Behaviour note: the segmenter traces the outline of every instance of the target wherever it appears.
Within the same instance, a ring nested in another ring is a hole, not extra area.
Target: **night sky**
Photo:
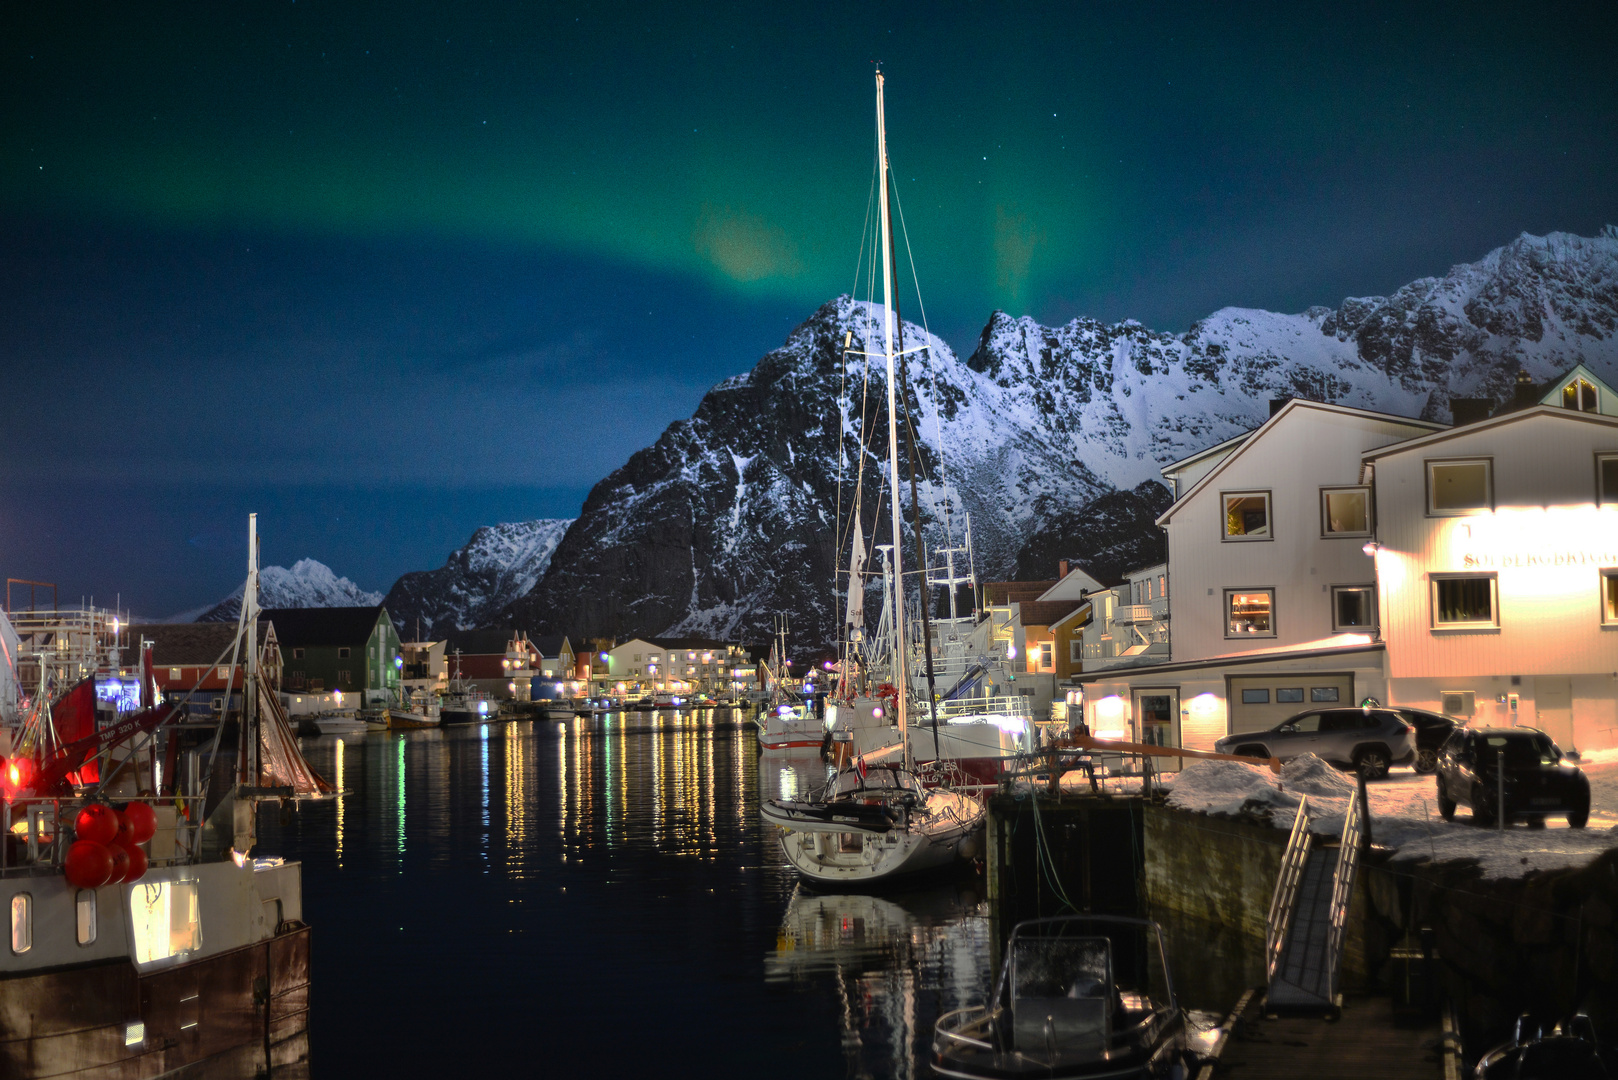
[[[1523,231],[1592,232],[1618,216],[1618,7],[1385,5],[904,5],[365,4],[284,0],[221,4],[7,4],[0,8],[0,395],[0,571],[157,617],[218,598],[241,577],[247,510],[259,510],[267,563],[316,557],[369,589],[385,590],[402,571],[436,566],[481,523],[575,514],[590,486],[853,281],[872,170],[872,64],[887,71],[890,149],[930,324],[964,354],[995,307],[1055,323],[1081,314],[1175,330],[1226,304],[1289,310],[1384,291],[1481,255]]]

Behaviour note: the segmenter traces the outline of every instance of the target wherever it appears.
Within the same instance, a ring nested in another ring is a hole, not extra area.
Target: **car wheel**
[[[1437,751],[1433,749],[1419,749],[1417,755],[1415,763],[1415,771],[1420,774],[1430,774],[1436,772],[1437,766]]]
[[[1572,828],[1584,828],[1588,822],[1590,807],[1590,794],[1587,786],[1577,794],[1567,816],[1568,825]]]
[[[1441,817],[1446,821],[1452,821],[1457,807],[1456,801],[1449,797],[1443,780],[1440,776],[1437,780],[1437,803]]]
[[[1369,781],[1383,778],[1388,774],[1390,763],[1388,752],[1379,747],[1366,747],[1356,752],[1353,763],[1356,771],[1363,778]]]

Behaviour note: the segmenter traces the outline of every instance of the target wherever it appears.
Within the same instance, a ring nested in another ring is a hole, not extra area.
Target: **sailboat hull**
[[[978,856],[984,811],[977,801],[953,792],[937,790],[929,792],[925,812],[916,814],[906,826],[866,827],[850,822],[838,822],[833,814],[821,822],[801,818],[789,826],[766,806],[764,819],[781,827],[780,843],[785,856],[802,877],[819,886],[846,888],[870,887],[922,873],[939,870]]]

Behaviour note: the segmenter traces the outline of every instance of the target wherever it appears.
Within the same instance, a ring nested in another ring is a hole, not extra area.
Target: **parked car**
[[[1357,771],[1367,779],[1384,778],[1392,765],[1410,763],[1416,759],[1415,737],[1410,725],[1394,710],[1364,707],[1316,710],[1300,713],[1266,731],[1228,735],[1215,743],[1216,752],[1290,760],[1311,752],[1336,766]]]
[[[1444,743],[1460,724],[1455,718],[1418,709],[1397,707],[1395,711],[1414,729],[1416,741],[1416,752],[1415,768],[1418,773],[1429,774],[1436,771],[1438,755]]]
[[[1436,781],[1438,809],[1445,820],[1452,820],[1457,806],[1468,806],[1478,824],[1493,825],[1500,810],[1500,760],[1504,758],[1504,811],[1506,824],[1517,818],[1540,822],[1547,816],[1565,816],[1571,828],[1583,828],[1588,820],[1591,799],[1588,779],[1546,734],[1532,727],[1457,729],[1444,744],[1439,756]]]

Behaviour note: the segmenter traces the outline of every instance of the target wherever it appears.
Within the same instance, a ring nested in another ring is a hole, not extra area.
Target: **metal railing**
[[[1347,916],[1360,858],[1364,821],[1361,800],[1357,794],[1350,798],[1340,842],[1337,865],[1334,872],[1331,898],[1327,961],[1327,985],[1330,993],[1335,993],[1346,931]]]
[[[937,715],[941,720],[973,715],[1004,716],[1032,720],[1032,712],[1028,698],[1020,695],[1000,695],[992,697],[954,699],[937,703]],[[922,705],[912,712],[913,717],[920,719],[926,717],[926,706]]]
[[[1300,800],[1292,830],[1282,860],[1281,868],[1266,923],[1266,979],[1274,979],[1295,906],[1296,897],[1304,868],[1308,858],[1312,837],[1309,831],[1310,818],[1307,795]]]

